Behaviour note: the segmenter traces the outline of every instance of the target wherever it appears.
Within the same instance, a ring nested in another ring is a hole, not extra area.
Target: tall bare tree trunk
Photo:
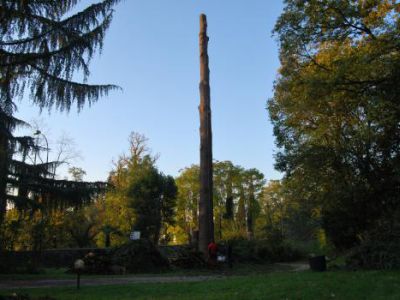
[[[200,117],[200,190],[199,213],[199,249],[207,257],[207,246],[214,238],[213,207],[212,197],[213,189],[212,149],[211,111],[210,106],[209,64],[208,52],[207,49],[208,46],[207,23],[206,17],[203,13],[200,17],[200,32],[199,36],[200,54],[200,103],[199,109]]]

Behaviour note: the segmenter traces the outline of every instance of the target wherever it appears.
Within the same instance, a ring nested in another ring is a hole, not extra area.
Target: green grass
[[[110,275],[83,275],[83,277],[90,278],[130,277],[139,276],[185,276],[208,275],[222,274],[226,275],[235,275],[260,274],[277,271],[288,271],[292,268],[283,266],[279,266],[271,264],[235,264],[234,268],[230,269],[226,266],[217,270],[201,269],[173,269],[165,271],[159,273],[143,274]],[[37,274],[0,274],[0,281],[23,280],[33,280],[56,279],[72,279],[76,278],[76,275],[71,273],[66,273],[67,269],[65,268],[56,269],[49,268],[43,270]]]
[[[280,272],[261,275],[243,276],[204,282],[190,283],[174,283],[154,284],[156,283],[89,287],[84,287],[79,291],[73,288],[61,288],[20,290],[16,292],[28,293],[33,296],[39,296],[50,295],[59,299],[75,299],[84,300],[93,299],[100,300],[104,299],[111,300],[116,299],[120,300],[131,299],[188,299],[192,300],[199,299],[284,299],[375,299],[400,299],[400,272],[380,272],[376,271],[362,272],[336,272],[314,273],[306,271],[296,273]],[[0,294],[4,295],[8,293],[0,290]]]
[[[45,269],[36,274],[26,274],[22,273],[10,274],[0,274],[0,279],[1,281],[12,280],[24,280],[45,279],[67,279],[74,278],[77,276],[74,274],[66,273],[67,269],[65,268],[61,268],[57,269],[53,268],[48,268],[50,269]]]
[[[35,280],[56,279],[75,279],[77,274],[71,273],[66,273],[67,269],[65,268],[56,269],[54,268],[47,268],[42,270],[38,273],[28,274],[24,273],[6,274],[0,274],[0,280],[3,281],[27,280]],[[116,277],[120,277],[123,275],[84,275],[93,278],[101,278]]]

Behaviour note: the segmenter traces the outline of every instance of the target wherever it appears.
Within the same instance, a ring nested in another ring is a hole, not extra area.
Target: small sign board
[[[220,262],[226,262],[226,256],[220,255],[217,256],[217,261]]]
[[[139,240],[140,238],[141,232],[139,231],[132,231],[130,234],[130,240]]]

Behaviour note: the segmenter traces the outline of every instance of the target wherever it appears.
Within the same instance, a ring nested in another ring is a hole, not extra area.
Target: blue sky
[[[145,134],[154,153],[159,153],[158,168],[166,174],[177,175],[181,169],[199,161],[199,117],[198,113],[199,95],[198,87],[199,79],[198,37],[200,13],[205,13],[208,19],[210,43],[209,42],[213,138],[213,155],[216,160],[228,160],[247,168],[257,168],[263,172],[268,180],[282,177],[273,168],[275,149],[271,126],[266,108],[266,101],[272,94],[273,83],[279,66],[277,41],[271,36],[271,31],[283,7],[281,0],[167,0],[124,0],[116,8],[113,22],[106,38],[102,54],[95,57],[91,64],[90,83],[113,83],[123,87],[123,92],[113,92],[107,97],[101,99],[91,107],[84,108],[79,114],[73,108],[68,114],[54,111],[40,113],[26,98],[19,103],[17,116],[25,120],[41,119],[47,126],[45,132],[51,144],[64,132],[74,139],[83,158],[73,163],[87,171],[86,180],[105,180],[112,167],[112,160],[128,150],[128,137],[131,130]],[[83,0],[82,5],[94,2]]]

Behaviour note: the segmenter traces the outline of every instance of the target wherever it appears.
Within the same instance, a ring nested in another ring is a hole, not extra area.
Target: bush
[[[267,240],[237,240],[232,242],[233,248],[233,259],[240,262],[284,262],[297,260],[305,256],[299,251],[288,244],[284,242],[277,243],[273,243]]]
[[[169,258],[170,264],[175,267],[180,268],[188,269],[195,268],[201,268],[206,266],[206,263],[203,256],[203,253],[199,251],[192,247],[189,247],[179,246],[177,247],[172,247],[170,248],[175,248],[174,251],[174,255],[170,255]]]
[[[346,266],[351,269],[400,269],[400,224],[391,224],[387,222],[380,224],[371,232],[365,233],[360,245],[352,249],[346,260]]]
[[[112,259],[110,253],[101,254],[97,254],[92,252],[89,252],[83,259],[85,263],[84,273],[87,274],[108,274],[112,273]]]
[[[17,259],[21,257],[17,255],[12,255],[16,252],[0,252],[0,274],[12,274],[10,273],[19,274],[38,274],[44,271],[38,267],[38,261],[37,257],[33,257],[33,252],[31,252],[27,255],[21,256],[25,259]]]
[[[231,241],[232,245],[232,257],[234,261],[241,262],[256,262],[260,260],[258,256],[256,254],[256,242],[253,240],[238,239],[236,240]]]
[[[124,267],[127,272],[132,272],[136,273],[139,272],[158,271],[168,269],[169,265],[168,261],[150,241],[146,240],[139,240],[135,241],[131,241],[117,248],[113,251],[112,264]]]
[[[299,259],[303,257],[302,253],[298,250],[294,248],[290,245],[284,242],[277,244],[272,244],[267,241],[260,241],[256,246],[256,253],[259,258],[269,262],[285,262],[294,261]]]
[[[83,272],[85,274],[119,274],[144,272],[165,270],[169,267],[168,260],[162,256],[158,249],[148,240],[139,240],[137,241],[131,241],[116,248],[98,253],[92,251],[86,254],[83,258],[85,265]],[[75,272],[72,264],[69,272]]]

